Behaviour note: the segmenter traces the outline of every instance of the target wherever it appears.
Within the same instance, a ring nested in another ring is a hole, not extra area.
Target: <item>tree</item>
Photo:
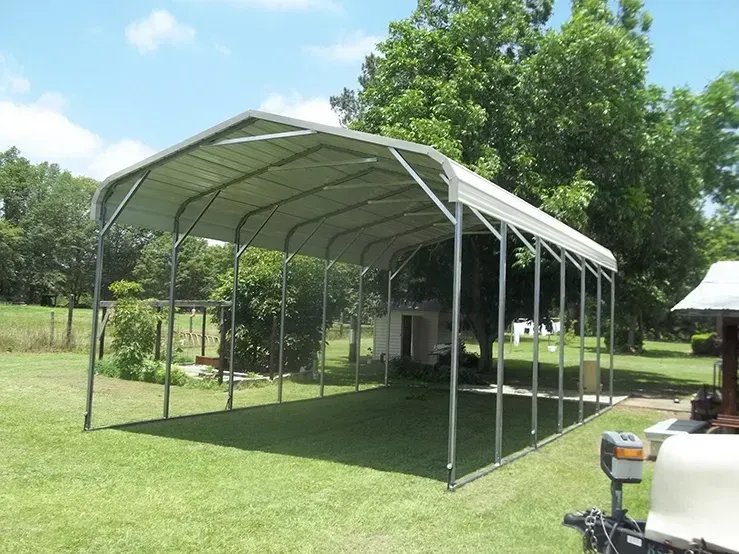
[[[273,319],[280,314],[282,253],[254,248],[250,248],[242,255],[237,302],[237,325],[235,331],[235,363],[237,367],[251,371],[264,371],[269,365]],[[296,371],[302,367],[311,367],[316,353],[320,348],[322,315],[323,261],[313,258],[297,256],[290,262],[287,292],[285,326],[285,366],[288,371]],[[330,274],[327,308],[327,321],[329,326],[347,304],[345,293],[350,285],[344,279],[350,272],[338,271]],[[216,299],[231,300],[233,272],[228,271],[221,275],[220,285],[213,294]]]
[[[662,317],[672,296],[692,284],[701,256],[695,240],[702,227],[700,208],[702,195],[736,189],[736,88],[732,76],[724,76],[698,97],[679,90],[670,95],[646,83],[647,65],[651,51],[648,36],[651,21],[640,0],[620,0],[614,13],[607,0],[574,0],[570,19],[558,30],[543,31],[551,9],[551,2],[509,2],[502,0],[422,0],[409,19],[391,24],[389,38],[379,46],[381,57],[368,57],[362,71],[359,93],[344,90],[331,104],[351,127],[429,144],[611,248],[619,261],[618,301],[621,324],[634,328],[638,319]],[[488,370],[490,345],[497,313],[497,244],[489,237],[465,238],[462,311],[481,344],[481,367]],[[450,266],[450,244],[431,249],[412,264],[410,270]],[[422,280],[423,287],[447,305],[451,288],[446,277],[435,287],[436,273]],[[509,298],[531,298],[525,272],[509,278]],[[557,290],[556,275],[544,263],[543,294]],[[507,308],[507,322],[521,309],[530,316],[530,303],[525,301]],[[510,260],[524,266],[531,257],[518,252]]]
[[[378,46],[382,56],[368,56],[359,80],[360,90],[356,95],[346,90],[332,99],[332,105],[344,120],[356,129],[428,144],[512,190],[517,177],[518,97],[517,85],[521,78],[522,62],[536,52],[551,10],[551,1],[510,2],[503,0],[462,1],[458,0],[421,0],[410,18],[391,24],[389,38]],[[497,295],[492,292],[493,281],[497,280],[497,246],[486,236],[466,240],[463,289],[474,296],[463,301],[463,310],[481,345],[481,369],[488,370],[491,363],[491,344],[497,319]],[[432,272],[424,282],[428,294],[438,293],[437,299],[447,305],[451,288],[438,280],[442,272]],[[417,275],[424,263],[437,267],[449,267],[450,257],[444,249],[435,248],[429,251],[437,254],[433,259],[421,257],[411,265]]]
[[[178,268],[176,282],[176,297],[182,300],[206,299],[210,297],[213,289],[217,286],[220,277],[232,264],[233,247],[229,245],[209,245],[205,239],[191,237],[183,242],[178,255]],[[146,296],[154,298],[169,298],[172,241],[170,233],[163,233],[154,238],[143,247],[133,270],[134,278],[143,286]]]

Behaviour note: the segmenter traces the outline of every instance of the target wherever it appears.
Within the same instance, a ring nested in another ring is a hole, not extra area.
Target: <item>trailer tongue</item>
[[[632,433],[605,432],[602,437],[600,455],[601,467],[611,481],[612,503],[610,516],[595,508],[583,512],[566,514],[564,524],[583,533],[583,551],[610,554],[739,554],[739,509],[736,504],[739,497],[739,437],[735,435],[677,435],[666,440],[660,450],[653,474],[649,516],[646,521],[638,521],[629,517],[622,504],[622,487],[624,483],[641,483],[643,467],[642,442]]]

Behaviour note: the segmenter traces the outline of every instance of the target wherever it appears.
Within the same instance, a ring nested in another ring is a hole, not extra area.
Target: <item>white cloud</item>
[[[321,97],[304,97],[296,93],[291,93],[290,95],[270,94],[262,103],[259,109],[263,111],[269,112],[314,122],[335,126],[341,126],[337,116],[332,110],[328,99]]]
[[[383,40],[382,36],[372,35],[359,30],[342,34],[336,42],[326,45],[305,45],[302,49],[304,53],[337,62],[343,63],[361,61],[366,56],[375,50],[377,44]]]
[[[3,123],[0,127],[0,151],[14,146],[18,147],[23,155],[36,162],[46,161],[57,163],[62,167],[75,173],[101,179],[154,153],[152,148],[140,142],[128,139],[109,144],[94,132],[75,123],[62,113],[65,102],[62,96],[56,93],[45,93],[35,102],[23,103],[0,99],[0,119]]]
[[[213,45],[216,51],[220,54],[227,57],[232,55],[232,50],[227,46],[219,42],[214,40]]]
[[[157,50],[163,44],[181,45],[190,42],[194,39],[196,32],[193,27],[178,22],[170,12],[162,9],[153,11],[149,16],[131,23],[125,28],[125,34],[128,42],[134,46],[143,54]]]
[[[206,3],[215,3],[257,8],[275,11],[310,11],[343,12],[343,7],[339,0],[195,0]]]
[[[109,145],[95,155],[91,160],[88,166],[88,174],[98,179],[102,179],[130,166],[154,154],[155,150],[142,142],[130,139],[123,139],[115,143]]]
[[[39,107],[45,108],[51,111],[60,112],[67,106],[67,99],[62,94],[55,92],[46,92],[41,95],[35,104]]]
[[[22,94],[30,91],[30,82],[22,73],[21,69],[15,61],[12,56],[4,52],[0,51],[0,96],[12,94]]]

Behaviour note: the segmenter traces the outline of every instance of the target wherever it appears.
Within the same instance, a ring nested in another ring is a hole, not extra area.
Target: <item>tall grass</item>
[[[72,331],[69,342],[66,335],[67,307],[45,307],[37,306],[0,304],[0,352],[59,352],[63,351],[76,352],[85,352],[89,349],[92,320],[92,310],[83,308],[75,309],[73,313]],[[192,319],[188,313],[177,313],[175,320],[175,331],[189,331],[192,323],[192,331],[199,334],[202,326],[202,314],[198,314]],[[218,330],[209,313],[206,322],[206,335],[218,336]],[[197,349],[195,345],[189,344],[185,341],[182,349]],[[166,320],[162,332],[166,338]],[[210,353],[215,348],[210,344],[207,349]],[[52,312],[54,321],[52,334],[51,316]],[[109,350],[110,341],[106,341],[106,349]]]

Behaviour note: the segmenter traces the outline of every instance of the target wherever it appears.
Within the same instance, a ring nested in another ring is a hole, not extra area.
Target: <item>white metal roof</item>
[[[584,257],[612,271],[617,264],[611,252],[575,230],[427,146],[252,110],[226,121],[107,178],[99,187],[92,201],[92,216],[97,219],[104,203],[107,215],[114,212],[134,183],[149,171],[147,177],[116,222],[171,232],[176,213],[182,208],[180,231],[188,228],[217,191],[221,192],[192,231],[192,235],[233,243],[238,223],[246,218],[240,242],[247,241],[278,204],[277,210],[252,245],[282,251],[289,235],[291,252],[307,240],[300,253],[323,258],[330,242],[332,257],[349,245],[341,260],[359,264],[363,251],[368,262],[378,256],[377,267],[386,267],[393,253],[415,245],[448,238],[453,226],[437,205],[442,204],[453,213],[451,203],[459,201],[497,220],[501,220]],[[441,202],[435,204],[390,149],[395,149]],[[480,221],[471,213],[464,218],[465,230],[481,229]],[[389,249],[385,249],[390,237],[397,237]],[[349,246],[357,230],[364,230]]]
[[[710,316],[722,315],[732,317],[739,317],[739,261],[721,261],[713,264],[700,284],[694,289],[682,300],[672,308],[672,311],[680,312],[687,315]]]

